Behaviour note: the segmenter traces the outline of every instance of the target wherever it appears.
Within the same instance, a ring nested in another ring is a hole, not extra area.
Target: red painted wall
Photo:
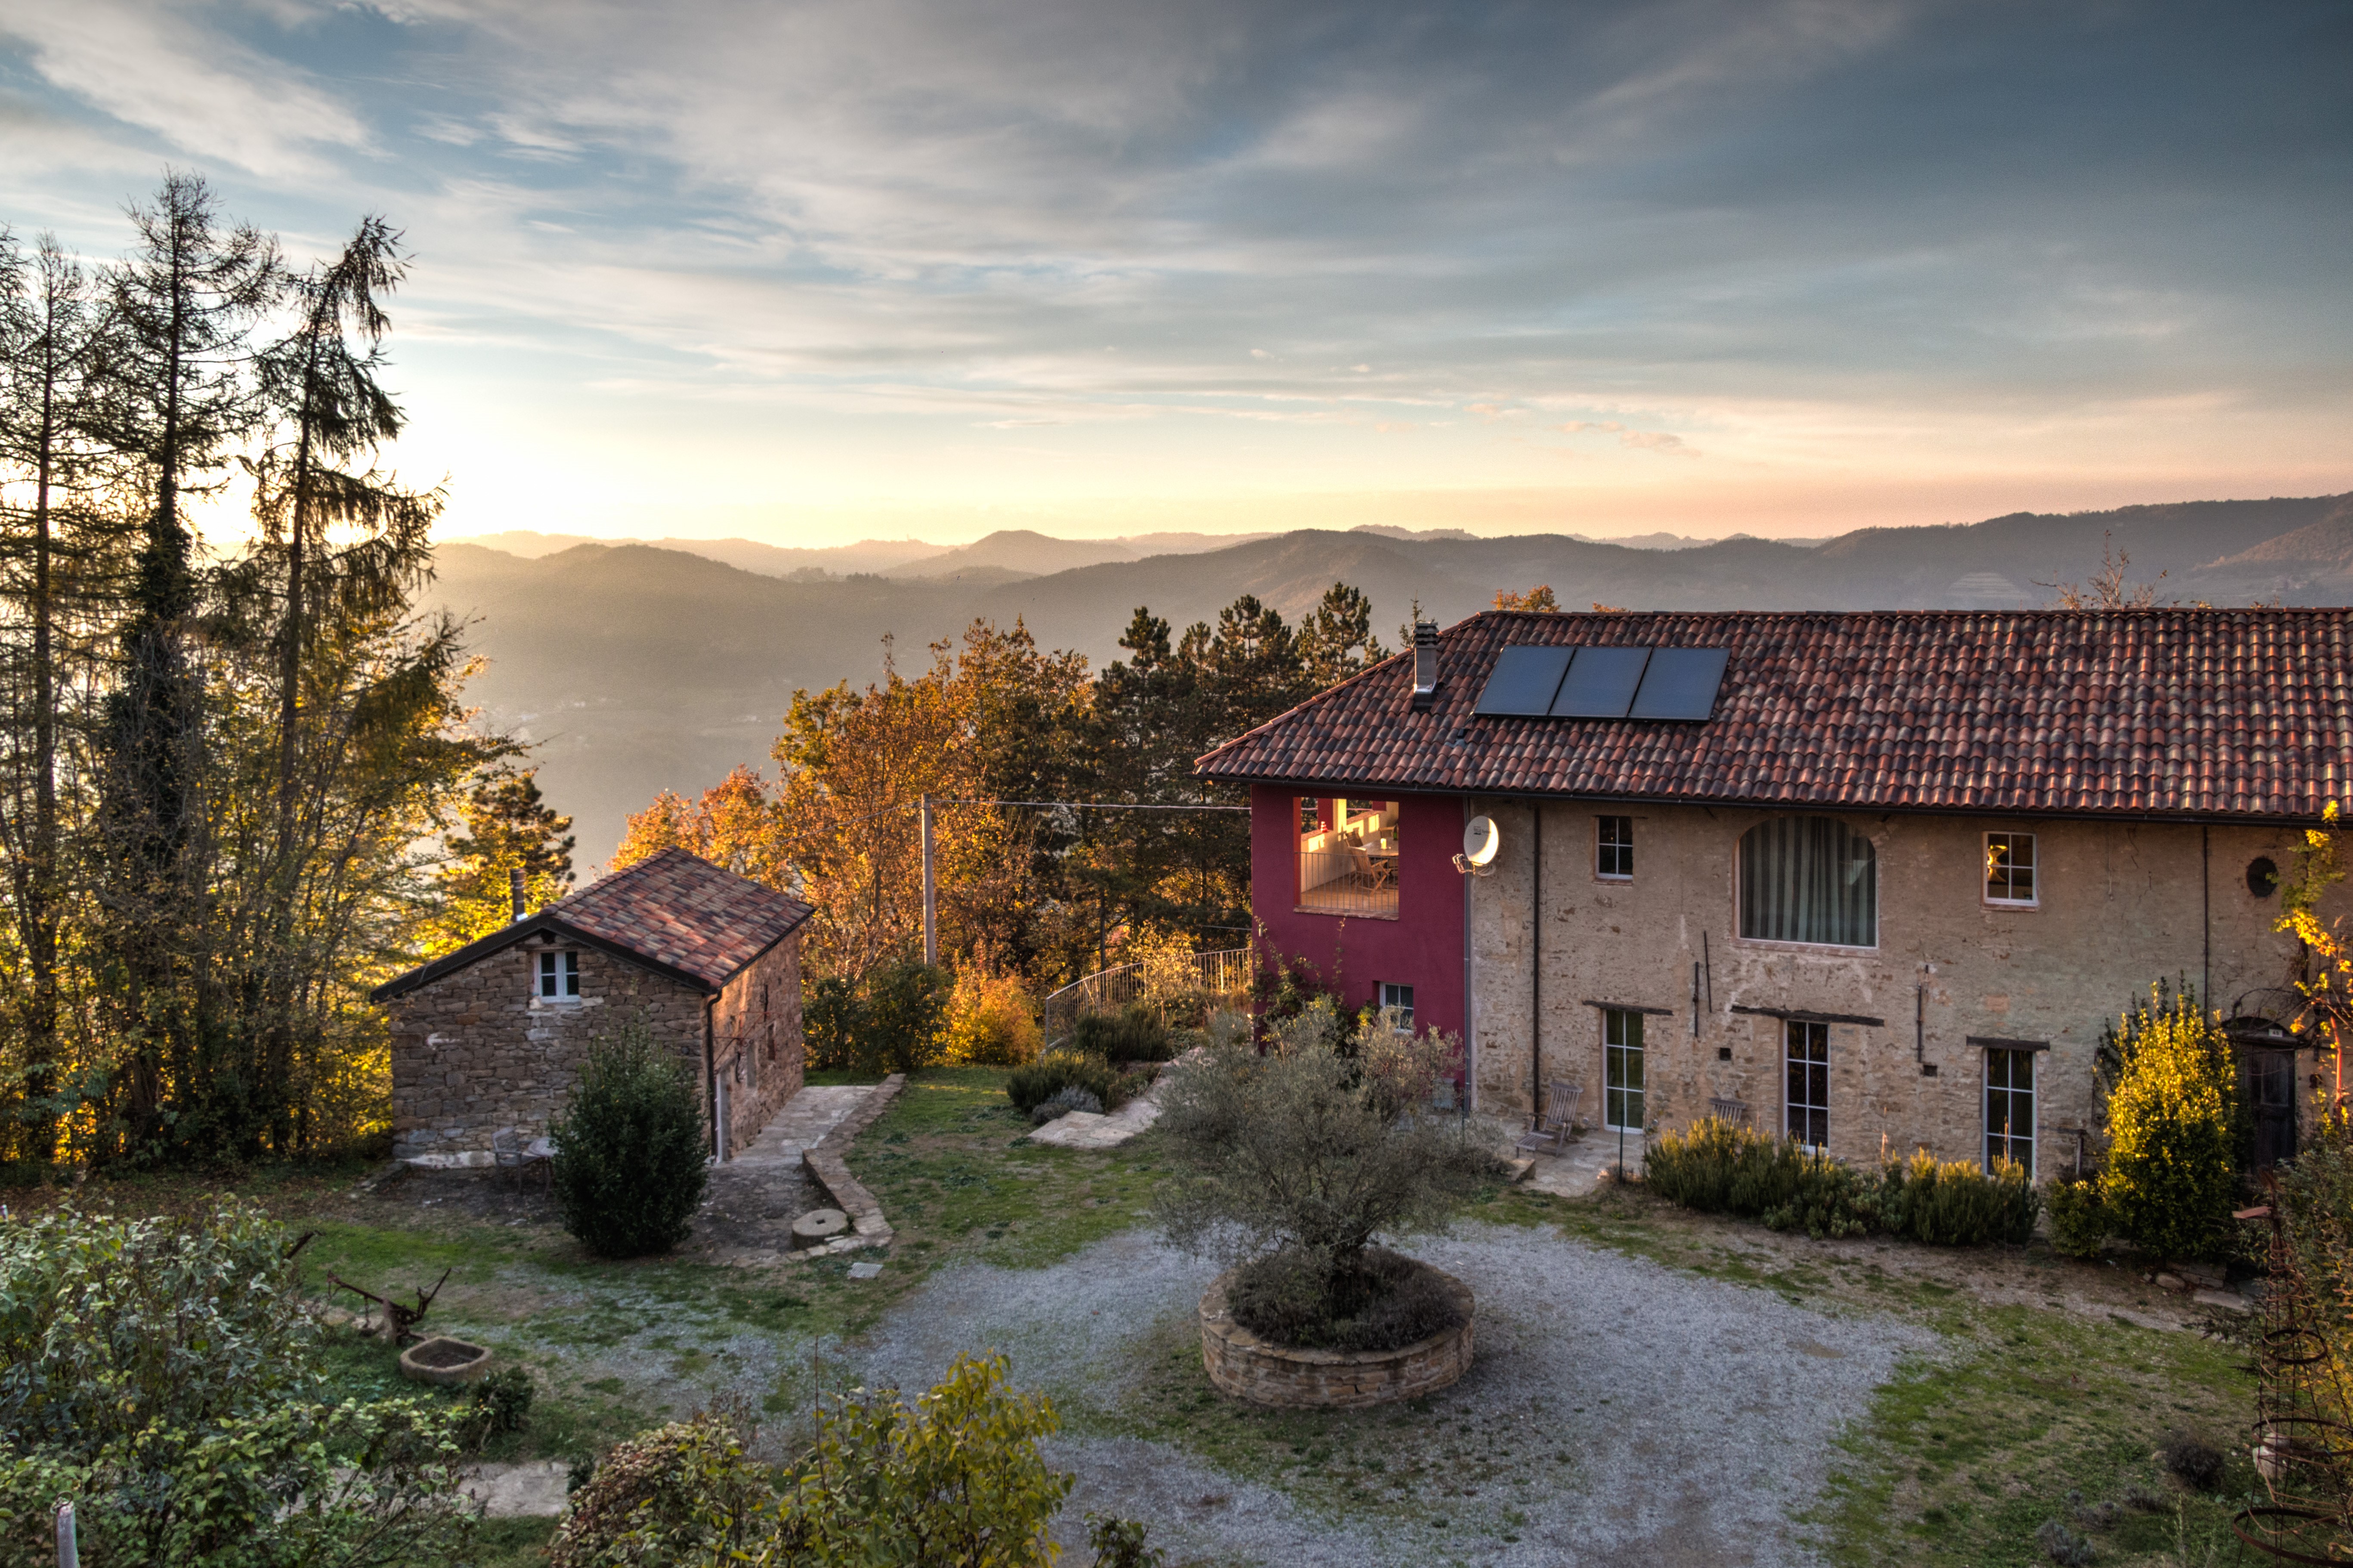
[[[1297,910],[1297,791],[1252,786],[1252,903],[1266,943],[1283,956],[1304,959],[1329,984],[1336,970],[1339,990],[1352,1010],[1374,1002],[1377,983],[1407,984],[1415,987],[1415,1026],[1463,1034],[1464,878],[1451,865],[1461,847],[1464,817],[1461,797],[1451,795],[1383,795],[1399,801],[1398,916],[1393,921]],[[1325,784],[1324,795],[1362,793]]]

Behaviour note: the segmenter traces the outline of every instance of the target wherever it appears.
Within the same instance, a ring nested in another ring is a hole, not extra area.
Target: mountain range
[[[2023,608],[2052,603],[2059,584],[2091,580],[2109,548],[2129,554],[2131,581],[2154,583],[2163,601],[2353,603],[2353,494],[2314,498],[2176,503],[2063,515],[2019,513],[1967,525],[1866,529],[1820,541],[1650,539],[1603,542],[1562,534],[1478,538],[1452,530],[1307,531],[1240,537],[1179,533],[1075,542],[1010,531],[952,550],[908,540],[799,550],[744,541],[605,542],[559,534],[509,533],[441,543],[431,604],[466,616],[487,667],[468,689],[486,718],[537,742],[541,784],[554,805],[575,816],[584,864],[600,863],[617,842],[625,816],[665,788],[694,794],[740,763],[763,763],[795,689],[878,679],[888,649],[903,671],[923,667],[930,642],[955,637],[976,617],[1026,623],[1040,643],[1109,660],[1134,607],[1147,606],[1179,628],[1250,592],[1295,621],[1336,580],[1366,591],[1384,638],[1393,640],[1413,609],[1447,623],[1487,606],[1497,592],[1550,584],[1563,608]]]

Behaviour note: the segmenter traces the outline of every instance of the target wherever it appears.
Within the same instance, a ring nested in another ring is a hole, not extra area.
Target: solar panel
[[[1630,716],[1636,719],[1704,721],[1710,719],[1729,654],[1725,648],[1660,648],[1653,652],[1631,704]]]
[[[1568,647],[1514,645],[1502,648],[1474,711],[1482,716],[1544,716],[1548,710],[1574,650]]]
[[[1580,647],[1548,710],[1556,718],[1625,718],[1652,650],[1641,647]]]

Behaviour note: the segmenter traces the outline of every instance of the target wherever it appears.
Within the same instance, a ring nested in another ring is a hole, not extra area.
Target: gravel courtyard
[[[1130,1231],[1042,1270],[952,1266],[896,1308],[856,1359],[868,1378],[916,1390],[936,1380],[957,1351],[988,1346],[1009,1355],[1015,1384],[1050,1393],[1066,1421],[1051,1457],[1080,1478],[1064,1519],[1074,1542],[1090,1508],[1145,1518],[1178,1559],[1320,1564],[1800,1564],[1819,1560],[1796,1520],[1823,1483],[1835,1436],[1907,1353],[1935,1355],[1936,1336],[1889,1318],[1809,1311],[1772,1293],[1684,1274],[1542,1231],[1479,1225],[1424,1240],[1410,1250],[1464,1279],[1478,1295],[1477,1362],[1470,1376],[1424,1406],[1284,1417],[1293,1467],[1280,1479],[1209,1462],[1182,1415],[1217,1408],[1200,1376],[1190,1314],[1215,1268]]]

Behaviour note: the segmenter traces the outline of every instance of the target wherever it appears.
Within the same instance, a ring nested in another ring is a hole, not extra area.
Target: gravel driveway
[[[1051,1457],[1080,1478],[1063,1518],[1074,1540],[1090,1508],[1144,1518],[1177,1559],[1315,1564],[1796,1564],[1820,1561],[1793,1515],[1813,1502],[1829,1467],[1831,1440],[1907,1354],[1935,1354],[1936,1337],[1892,1319],[1809,1311],[1767,1291],[1688,1275],[1538,1231],[1471,1225],[1409,1249],[1466,1280],[1478,1295],[1477,1363],[1462,1382],[1400,1421],[1398,1409],[1314,1417],[1335,1439],[1312,1450],[1352,1455],[1355,1473],[1276,1486],[1221,1471],[1176,1445],[1121,1434],[1155,1429],[1144,1368],[1170,1364],[1215,1266],[1167,1250],[1142,1231],[1118,1236],[1050,1268],[1019,1272],[974,1265],[947,1268],[891,1315],[859,1358],[868,1377],[913,1390],[935,1382],[957,1351],[990,1347],[1008,1352],[1016,1385],[1050,1392],[1067,1420]]]

